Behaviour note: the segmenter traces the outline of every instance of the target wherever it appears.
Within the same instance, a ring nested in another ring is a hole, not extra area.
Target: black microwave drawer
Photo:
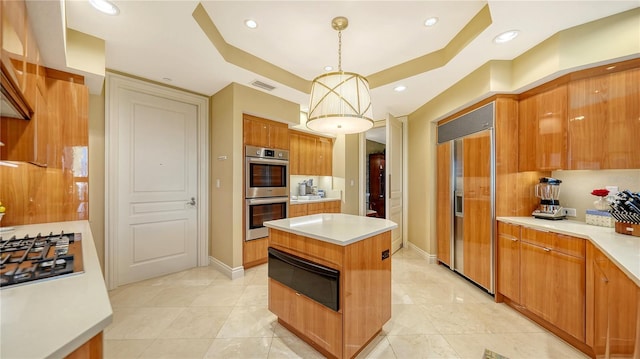
[[[299,293],[335,311],[339,311],[339,288],[340,272],[336,270],[281,251],[273,248],[269,246],[268,251],[269,256],[268,261],[268,276]]]

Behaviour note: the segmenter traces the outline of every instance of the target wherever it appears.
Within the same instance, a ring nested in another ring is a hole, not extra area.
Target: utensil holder
[[[640,237],[640,224],[636,224],[621,222],[616,222],[615,225],[615,232],[617,233],[639,237]]]

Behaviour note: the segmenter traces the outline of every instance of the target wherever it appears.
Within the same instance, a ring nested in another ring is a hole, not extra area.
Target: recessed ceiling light
[[[403,85],[399,85],[394,88],[394,91],[398,92],[402,92],[406,90],[407,88],[407,87]]]
[[[257,28],[258,25],[256,21],[251,19],[247,19],[246,21],[245,19],[245,25],[249,28],[253,29]]]
[[[511,30],[503,33],[495,37],[493,41],[496,43],[505,43],[512,40],[518,36],[519,32],[518,30]]]
[[[325,66],[324,69],[325,71],[329,71],[333,70],[333,67],[331,66]]]
[[[89,0],[90,4],[96,9],[103,13],[110,15],[118,15],[120,11],[118,7],[113,3],[107,0]]]
[[[426,19],[424,23],[425,26],[430,27],[435,25],[439,20],[437,17],[431,17],[427,19]]]

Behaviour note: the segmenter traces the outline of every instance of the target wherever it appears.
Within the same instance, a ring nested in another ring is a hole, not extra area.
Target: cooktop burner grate
[[[22,238],[12,237],[6,240],[0,237],[0,287],[4,288],[9,286],[82,272],[81,233],[68,233],[64,233],[44,235],[40,234],[33,237],[27,235]]]

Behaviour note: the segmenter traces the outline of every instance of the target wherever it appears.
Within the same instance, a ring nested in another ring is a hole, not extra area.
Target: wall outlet
[[[575,208],[563,208],[564,212],[564,213],[566,216],[575,217],[577,216],[577,212]]]

